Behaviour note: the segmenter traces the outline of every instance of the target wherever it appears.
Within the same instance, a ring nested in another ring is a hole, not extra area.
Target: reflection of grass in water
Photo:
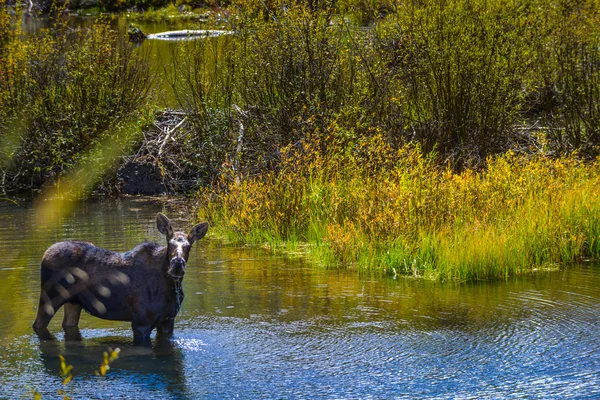
[[[68,384],[72,381],[73,377],[72,372],[73,366],[67,364],[65,357],[59,354],[60,364],[60,374],[62,381],[63,388],[58,390],[58,395],[62,397],[63,400],[71,399],[67,391]],[[103,359],[98,369],[93,373],[97,376],[105,376],[110,368],[110,364],[118,358],[120,353],[120,348],[113,349],[109,348],[103,354]],[[34,400],[38,400],[42,399],[42,395],[34,389],[32,389],[32,395]]]
[[[175,4],[171,3],[165,7],[154,9],[152,7],[146,11],[138,12],[134,12],[128,11],[123,14],[130,21],[158,22],[171,21],[194,21],[197,23],[206,22],[210,14],[208,9],[206,10],[196,10],[190,11],[188,7],[184,6],[182,12]]]

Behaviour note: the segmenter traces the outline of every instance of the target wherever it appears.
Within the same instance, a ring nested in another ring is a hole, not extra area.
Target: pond
[[[170,108],[182,108],[178,100],[184,99],[188,91],[186,84],[181,84],[180,78],[175,78],[185,67],[190,51],[203,51],[207,71],[215,66],[215,60],[219,58],[226,49],[231,38],[227,35],[214,35],[216,36],[203,37],[188,42],[182,41],[148,39],[136,45],[137,51],[141,53],[150,64],[150,69],[157,94],[154,100],[159,107]],[[134,21],[145,34],[154,34],[176,30],[187,30],[208,29],[200,20],[190,20],[174,19],[161,21]],[[24,14],[22,21],[23,30],[28,33],[36,33],[41,29],[54,27],[55,21],[52,17],[45,16],[35,16]],[[118,32],[120,36],[126,37],[128,28],[131,21],[124,15],[103,15],[105,19],[109,22],[112,29]],[[68,19],[68,25],[74,29],[84,29],[91,26],[97,20],[98,16],[80,16],[70,15]],[[226,29],[225,25],[217,27],[221,29]],[[183,107],[188,106],[184,101]],[[186,56],[185,49],[189,50]]]
[[[99,200],[80,203],[54,226],[48,226],[32,206],[0,202],[0,343],[0,398],[31,398],[32,388],[47,398],[57,398],[61,386],[59,353],[73,366],[74,378],[65,388],[73,398],[191,399],[208,398],[578,398],[600,396],[600,265],[588,264],[503,282],[483,282],[468,284],[438,283],[407,278],[376,278],[346,271],[324,270],[295,257],[277,256],[264,251],[226,245],[209,235],[193,248],[183,285],[186,296],[171,340],[158,342],[154,335],[152,347],[134,346],[129,324],[101,320],[83,313],[80,324],[80,337],[61,331],[62,310],[48,326],[53,338],[39,338],[31,328],[39,296],[39,263],[45,249],[54,242],[69,238],[83,239],[113,250],[126,251],[145,240],[162,241],[154,223],[157,211],[165,212],[177,227],[188,229],[192,223],[184,200],[173,201],[134,198],[115,201]],[[94,375],[108,346],[122,351],[105,378]]]

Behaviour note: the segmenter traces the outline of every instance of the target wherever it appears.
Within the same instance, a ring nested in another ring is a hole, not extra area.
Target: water
[[[192,251],[183,285],[186,296],[171,340],[160,342],[153,338],[152,348],[132,346],[132,334],[127,323],[105,321],[83,314],[79,341],[61,330],[62,310],[49,325],[53,339],[40,339],[31,328],[39,295],[39,262],[46,247],[55,241],[76,237],[114,250],[125,251],[144,240],[162,240],[153,222],[157,211],[167,212],[177,227],[190,228],[189,213],[183,201],[162,203],[149,199],[128,199],[119,201],[91,201],[76,206],[72,214],[59,220],[57,227],[46,226],[29,205],[19,207],[0,201],[0,398],[31,397],[32,387],[46,398],[57,398],[61,385],[58,354],[62,354],[73,367],[75,377],[66,390],[74,398],[170,399],[225,398],[557,398],[592,398],[600,396],[600,265],[586,265],[500,283],[444,284],[403,278],[389,279],[360,276],[354,272],[325,271],[296,258],[270,255],[266,252],[224,245],[215,239],[202,239]],[[94,376],[106,347],[120,347],[121,353],[105,378]]]
[[[166,108],[186,108],[190,106],[185,99],[189,94],[189,89],[186,84],[181,82],[182,77],[180,75],[186,69],[186,65],[189,61],[189,52],[204,51],[203,60],[206,64],[205,69],[209,71],[214,68],[216,60],[221,57],[231,39],[229,35],[215,35],[198,39],[201,43],[194,41],[183,41],[147,39],[137,45],[137,51],[141,53],[150,64],[150,70],[156,91],[154,101],[158,106]],[[189,30],[207,29],[207,25],[198,20],[186,20],[176,19],[157,22],[153,21],[134,21],[136,25],[146,34],[155,34],[168,31],[179,30]],[[46,16],[23,15],[22,26],[24,31],[28,33],[35,33],[45,28],[52,28],[55,23],[54,19]],[[126,37],[128,28],[131,21],[125,16],[104,16],[113,29],[118,32],[120,36]],[[68,24],[72,29],[85,29],[92,26],[97,17],[93,16],[67,16]],[[217,29],[226,29],[226,26],[218,26]],[[172,88],[176,86],[177,94]]]

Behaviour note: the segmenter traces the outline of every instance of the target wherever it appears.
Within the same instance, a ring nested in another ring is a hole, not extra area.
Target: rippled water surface
[[[0,201],[0,398],[30,397],[34,388],[46,398],[57,398],[61,386],[59,353],[74,367],[74,379],[66,388],[73,398],[175,399],[222,398],[590,398],[600,397],[600,265],[590,264],[500,283],[444,284],[401,278],[397,280],[359,276],[355,273],[325,271],[300,260],[271,255],[262,251],[226,246],[211,238],[202,240],[192,251],[183,285],[186,297],[176,322],[174,339],[163,342],[153,341],[153,347],[134,347],[129,324],[101,320],[82,314],[80,341],[61,330],[62,310],[48,327],[54,338],[38,338],[31,328],[39,295],[39,262],[46,247],[56,241],[75,237],[113,250],[126,251],[144,240],[161,241],[153,220],[157,211],[165,211],[174,221],[175,227],[190,228],[189,214],[183,205],[143,199],[100,201],[82,203],[55,227],[45,226],[28,205],[19,207]],[[94,376],[107,346],[123,350],[105,378]]]

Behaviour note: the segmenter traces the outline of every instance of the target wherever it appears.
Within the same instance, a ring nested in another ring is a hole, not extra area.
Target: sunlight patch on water
[[[199,339],[181,338],[178,339],[174,339],[174,341],[178,347],[179,347],[183,350],[195,352],[205,351],[204,347],[208,345]]]

